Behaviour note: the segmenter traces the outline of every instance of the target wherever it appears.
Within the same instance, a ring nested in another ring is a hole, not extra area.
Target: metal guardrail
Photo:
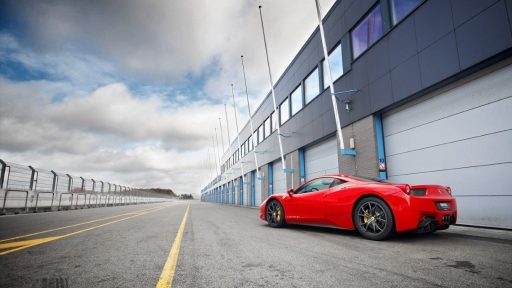
[[[27,211],[32,207],[35,213],[41,208],[54,209],[59,210],[134,204],[154,202],[165,198],[170,199],[167,195],[152,193],[129,187],[93,179],[37,168],[4,161],[0,158],[0,193],[1,213],[5,214],[10,208]]]

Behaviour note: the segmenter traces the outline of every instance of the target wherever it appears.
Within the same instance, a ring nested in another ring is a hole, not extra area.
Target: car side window
[[[340,179],[336,178],[335,177],[329,188],[335,187],[343,184],[347,182]]]
[[[319,191],[327,189],[331,187],[331,185],[335,179],[336,178],[320,178],[315,180],[314,180],[305,185],[298,191],[294,194],[302,194],[306,193]]]

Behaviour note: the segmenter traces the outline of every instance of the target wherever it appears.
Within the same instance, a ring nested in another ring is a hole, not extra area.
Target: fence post
[[[71,175],[70,174],[66,174],[66,175],[68,178],[68,192],[72,193],[70,192],[72,192],[73,179]]]
[[[50,171],[53,175],[53,180],[52,189],[52,193],[55,193],[57,188],[58,182],[58,177],[56,172],[52,170]]]
[[[29,189],[32,190],[34,190],[35,186],[34,188],[34,184],[35,180],[36,182],[38,181],[35,179],[36,171],[32,166],[28,166],[32,173],[31,172],[31,177]]]
[[[0,161],[1,166],[0,177],[0,189],[3,189],[4,177],[6,168],[6,164],[1,158]]]

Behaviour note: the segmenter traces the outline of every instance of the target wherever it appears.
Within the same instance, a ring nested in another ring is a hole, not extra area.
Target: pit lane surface
[[[300,226],[272,229],[258,218],[258,210],[207,203],[181,201],[172,203],[115,207],[0,217],[0,254],[15,249],[22,248],[0,256],[0,287],[55,287],[59,283],[66,283],[67,287],[156,287],[165,264],[170,260],[172,247],[188,206],[189,212],[183,230],[179,253],[173,275],[172,286],[177,287],[378,287],[512,287],[512,232],[462,227],[455,227],[430,235],[404,234],[382,242],[364,240],[355,232],[326,228]],[[35,245],[24,248],[26,243]]]

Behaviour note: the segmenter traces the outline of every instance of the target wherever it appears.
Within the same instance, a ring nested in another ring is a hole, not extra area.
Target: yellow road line
[[[58,236],[39,239],[33,239],[36,240],[26,245],[5,251],[0,252],[0,256],[5,255],[21,250],[31,247],[68,237],[95,229],[129,219],[143,215],[161,210],[170,206],[165,207],[160,207],[156,209],[154,207],[153,210],[143,212],[127,217],[119,219],[109,222],[77,231],[73,232],[63,235]],[[24,242],[28,242],[26,241],[19,241],[13,243]],[[11,244],[16,245],[11,243],[2,244],[2,245]]]
[[[182,221],[176,236],[165,264],[156,287],[157,288],[166,288],[171,287],[179,254],[180,247],[184,232],[189,211],[190,205],[189,205],[186,210],[185,214]]]
[[[43,238],[27,240],[23,241],[12,242],[0,244],[0,249],[16,248],[17,247],[26,246],[31,245],[36,243],[38,244],[54,240],[59,237],[46,237],[48,238]]]
[[[154,207],[131,212],[117,215],[103,218],[95,220],[83,222],[71,225],[60,227],[42,231],[24,235],[14,237],[0,240],[0,242],[5,242],[28,237],[40,234],[56,231],[88,224],[106,220],[114,218],[128,215],[135,214],[146,211],[161,207],[163,206],[157,206],[159,207]]]

